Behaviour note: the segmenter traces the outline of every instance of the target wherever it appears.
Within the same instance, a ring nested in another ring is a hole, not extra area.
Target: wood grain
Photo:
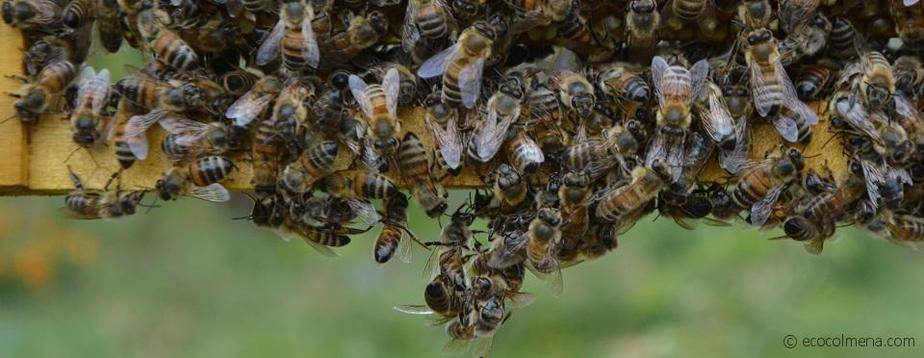
[[[14,99],[3,92],[0,96],[0,120],[4,120],[0,127],[0,147],[2,151],[0,155],[0,193],[21,193],[28,190],[29,161],[26,127],[16,118],[11,118]],[[5,75],[21,72],[22,65],[22,39],[17,30],[3,24],[0,28],[0,44],[6,47],[7,51],[0,51],[0,68],[5,69]],[[4,77],[0,81],[0,88],[4,92],[14,92],[20,88],[22,83],[16,80]]]

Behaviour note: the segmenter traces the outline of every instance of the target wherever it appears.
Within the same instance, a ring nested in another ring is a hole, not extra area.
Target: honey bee
[[[467,151],[469,156],[479,162],[484,163],[489,162],[499,150],[507,136],[509,128],[520,117],[521,107],[520,99],[502,91],[497,91],[488,101],[484,109],[485,117],[476,126],[470,139]]]
[[[560,229],[562,219],[559,210],[548,208],[540,208],[537,212],[535,218],[530,222],[528,232],[528,241],[525,250],[530,269],[549,284],[553,292],[561,292],[561,274],[554,250],[556,243],[561,240],[562,233]]]
[[[889,240],[900,245],[916,247],[917,243],[924,240],[924,222],[921,218],[911,215],[898,214],[886,212],[883,219],[887,230],[889,234]]]
[[[888,61],[880,52],[870,51],[862,55],[860,60],[861,74],[857,79],[855,85],[858,91],[868,108],[872,110],[879,110],[891,105],[892,99],[895,92],[895,80],[892,68]]]
[[[60,15],[62,24],[69,29],[77,29],[95,20],[94,15],[95,17],[94,1],[90,0],[72,0],[65,5]]]
[[[830,86],[834,81],[834,69],[826,65],[820,64],[808,65],[801,68],[795,82],[795,88],[800,99],[805,100],[819,100],[827,96]]]
[[[417,73],[419,77],[426,79],[442,75],[442,96],[443,102],[450,106],[457,107],[461,104],[470,109],[474,107],[480,95],[484,63],[491,54],[492,45],[496,36],[495,30],[487,23],[478,21],[461,33],[454,45],[440,52],[424,62]]]
[[[257,54],[257,65],[264,66],[281,54],[283,67],[294,74],[306,69],[306,67],[317,68],[320,62],[320,52],[312,25],[314,17],[314,8],[302,1],[286,2],[280,12],[280,17],[278,22],[259,48]]]
[[[552,81],[557,85],[559,92],[561,101],[565,106],[574,111],[583,118],[589,117],[593,111],[596,100],[593,85],[581,74],[570,71],[559,71],[552,76]]]
[[[21,93],[9,94],[18,99],[14,104],[14,108],[19,118],[24,122],[34,122],[41,115],[48,112],[56,95],[63,92],[77,76],[77,68],[72,62],[65,60],[61,60],[47,65],[39,72],[34,81],[26,85]]]
[[[745,57],[750,73],[750,78],[753,106],[761,117],[773,116],[773,123],[780,135],[787,141],[794,142],[804,139],[806,135],[800,135],[800,122],[802,129],[815,124],[819,121],[817,115],[804,103],[799,100],[795,89],[780,61],[780,56],[777,46],[777,42],[770,31],[766,29],[758,29],[747,34],[747,44]]]
[[[367,120],[367,127],[375,150],[381,154],[387,155],[392,153],[398,146],[397,134],[401,132],[401,125],[397,116],[398,98],[400,91],[400,76],[397,69],[391,68],[383,78],[381,85],[376,84],[368,85],[359,77],[355,75],[349,76],[349,86],[352,93]]]
[[[557,255],[559,259],[566,261],[570,259],[566,253],[576,253],[580,240],[588,231],[590,220],[588,207],[592,192],[590,186],[590,179],[586,174],[573,172],[569,172],[562,177],[562,185],[558,191],[559,199],[562,204],[561,212],[562,222],[559,228],[561,232],[561,238]]]
[[[408,199],[403,195],[397,195],[393,197],[386,199],[385,212],[382,222],[384,225],[379,235],[374,244],[374,258],[376,262],[383,264],[387,262],[396,254],[399,260],[406,263],[410,263],[410,235],[407,226],[407,217]]]
[[[388,33],[388,19],[380,12],[376,11],[372,11],[363,16],[354,16],[349,20],[349,24],[346,30],[332,35],[327,42],[327,46],[331,55],[329,60],[339,62],[346,62],[353,58],[363,50],[372,46]]]
[[[194,49],[176,33],[164,25],[164,20],[170,16],[160,10],[152,9],[141,11],[138,15],[138,29],[141,36],[147,44],[147,47],[162,60],[173,68],[182,71],[189,71],[199,67],[199,58]]]
[[[410,185],[412,194],[417,202],[431,218],[438,217],[444,213],[447,207],[446,198],[448,194],[440,183],[434,181],[429,174],[431,167],[426,147],[413,132],[407,132],[402,140],[397,152],[399,170],[401,174]]]
[[[97,29],[99,33],[100,42],[107,51],[111,53],[116,53],[121,46],[123,38],[119,4],[117,0],[95,0],[98,1],[95,8],[96,12]]]
[[[512,167],[520,173],[529,174],[533,174],[545,160],[544,153],[537,143],[524,132],[520,131],[508,144],[507,151],[507,161]]]
[[[449,8],[444,0],[409,0],[406,8],[402,31],[402,47],[405,52],[411,53],[418,42],[422,39],[432,40],[439,39],[446,37],[454,27],[453,18]]]
[[[108,131],[106,127],[108,122],[103,119],[103,109],[108,103],[110,90],[109,73],[108,69],[103,69],[98,73],[91,67],[85,67],[81,72],[78,84],[78,91],[76,101],[76,106],[70,118],[71,128],[73,132],[73,141],[84,148],[98,143]]]
[[[597,85],[605,93],[615,99],[623,101],[629,101],[637,103],[646,103],[650,98],[651,90],[647,82],[641,77],[639,72],[635,71],[629,64],[621,63],[613,63],[604,67],[595,69],[595,73],[594,77]]]
[[[147,191],[123,191],[120,187],[119,172],[114,173],[104,186],[102,192],[96,191],[90,191],[84,188],[80,178],[68,166],[69,176],[76,189],[65,196],[65,205],[74,218],[87,219],[110,219],[133,215]],[[113,181],[116,181],[116,189],[110,192],[109,188]]]
[[[525,202],[529,192],[527,184],[522,176],[518,173],[508,164],[502,163],[495,169],[494,186],[494,196],[502,212],[511,212]]]
[[[659,105],[656,116],[659,132],[651,146],[646,158],[646,164],[651,165],[656,158],[668,158],[667,163],[671,168],[677,168],[682,165],[684,137],[692,121],[691,109],[693,104],[693,100],[699,96],[705,84],[705,79],[710,71],[708,61],[702,60],[693,65],[690,70],[678,65],[670,66],[663,57],[655,56],[652,61],[652,79]]]
[[[616,185],[606,188],[594,193],[592,200],[596,202],[595,217],[600,220],[608,222],[619,222],[617,226],[620,232],[631,227],[634,221],[650,202],[656,197],[658,193],[671,178],[667,167],[663,160],[657,160],[650,166],[638,166],[632,171],[631,182],[624,185]]]
[[[208,201],[217,202],[224,202],[230,200],[230,192],[219,182],[228,176],[236,167],[230,159],[222,156],[207,156],[202,157],[191,163],[185,168],[173,168],[164,174],[162,178],[157,180],[155,187],[159,197],[166,201],[175,200],[182,195],[186,195]]]
[[[810,190],[811,195],[805,204],[800,205],[799,214],[786,219],[783,226],[787,236],[797,241],[805,242],[805,249],[811,253],[816,254],[821,252],[825,240],[833,235],[836,228],[836,222],[848,211],[848,206],[861,197],[863,193],[862,184],[853,177],[840,187],[829,188],[822,190]]]
[[[924,68],[919,58],[915,56],[900,56],[894,60],[892,66],[896,89],[903,92],[908,98],[917,98],[924,90]]]
[[[256,74],[244,69],[235,69],[222,75],[218,81],[226,92],[236,97],[241,96],[254,86],[259,79],[259,78]]]
[[[230,150],[233,144],[231,128],[220,122],[204,123],[176,116],[166,115],[158,122],[169,134],[162,139],[161,148],[168,158],[174,161],[178,161],[204,155],[213,155],[222,154]],[[133,130],[135,117],[131,117],[127,125],[127,136],[144,135],[144,132],[137,132]]]
[[[320,185],[320,189],[335,197],[356,197],[366,199],[382,199],[391,197],[400,192],[396,184],[389,178],[385,175],[364,170],[348,170],[335,172],[322,178]]]
[[[732,194],[732,198],[739,207],[750,209],[750,223],[755,226],[762,226],[770,216],[774,204],[790,183],[798,177],[804,167],[804,159],[799,149],[789,148],[784,155],[774,158],[769,158],[757,163],[745,167],[739,175],[739,180]]]
[[[4,0],[2,6],[2,16],[4,21],[11,26],[27,31],[46,31],[59,21],[62,10],[60,4],[50,0]]]
[[[769,25],[774,13],[773,9],[768,0],[745,0],[740,3],[737,8],[737,21],[747,30],[752,30],[760,28],[764,28]]]
[[[264,76],[255,83],[252,88],[234,102],[225,113],[225,116],[233,120],[236,126],[246,126],[259,116],[266,109],[283,87],[283,83],[276,77],[272,76]]]
[[[458,112],[456,109],[446,105],[436,98],[428,98],[424,119],[426,124],[433,131],[434,144],[438,149],[439,157],[446,163],[446,167],[451,171],[460,170],[462,163],[462,140],[459,133],[458,122]]]
[[[701,120],[701,126],[712,141],[716,143],[724,150],[734,150],[736,143],[735,122],[726,104],[721,90],[716,84],[711,81],[707,81],[703,92],[704,100],[697,101],[696,106],[697,111]]]
[[[627,44],[629,48],[633,53],[637,53],[636,57],[643,58],[651,54],[653,51],[658,39],[658,30],[661,25],[661,21],[656,2],[652,0],[633,0],[629,2],[626,20],[628,32]]]
[[[857,57],[858,53],[859,39],[859,35],[849,20],[842,17],[835,17],[832,21],[832,27],[829,38],[829,51],[832,56],[840,60],[849,60]]]
[[[128,136],[126,135],[128,119],[135,114],[135,107],[125,98],[119,100],[116,111],[111,121],[113,122],[108,133],[107,139],[113,143],[115,148],[114,155],[122,169],[128,169],[133,165],[136,159],[143,160],[147,158],[149,147],[146,135]]]

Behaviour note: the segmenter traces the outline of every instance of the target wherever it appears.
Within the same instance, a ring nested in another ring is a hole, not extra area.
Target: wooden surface
[[[80,149],[65,163],[76,147],[72,140],[68,120],[62,115],[48,115],[28,127],[15,118],[0,124],[0,195],[48,195],[64,193],[73,189],[65,167],[70,164],[82,178],[86,187],[99,188],[118,168],[110,145],[88,150]],[[801,146],[806,156],[815,156],[807,160],[808,168],[816,168],[826,165],[834,171],[840,181],[846,174],[846,163],[839,140],[831,140],[825,149],[821,147],[832,134],[828,132],[824,103],[813,105],[820,114],[821,123],[813,128],[813,141],[806,147]],[[153,187],[155,182],[170,166],[159,149],[162,130],[156,126],[147,134],[151,148],[149,158],[138,162],[122,174],[122,187],[132,189]],[[7,75],[21,72],[22,41],[17,31],[5,25],[0,25],[0,42],[9,49],[0,53],[0,66]],[[780,145],[780,138],[771,125],[764,123],[756,123],[750,157],[761,158],[768,151]],[[426,143],[432,142],[431,131],[423,124],[421,108],[407,108],[399,112],[404,131],[414,131]],[[249,190],[251,170],[244,157],[234,158],[240,169],[225,184],[230,190]],[[469,188],[481,186],[482,182],[471,166],[467,166],[460,176],[448,180],[444,185],[454,188]],[[712,160],[701,174],[701,180],[724,181],[730,177]],[[0,118],[10,117],[13,113],[11,97],[4,95],[0,97]],[[4,77],[0,82],[0,91],[13,92],[20,88],[21,83]]]

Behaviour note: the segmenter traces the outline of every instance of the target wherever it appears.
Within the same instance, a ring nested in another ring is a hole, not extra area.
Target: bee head
[[[26,96],[20,99],[14,104],[14,108],[21,119],[27,122],[34,121],[40,115],[45,103],[45,91],[35,90],[29,92]]]
[[[473,27],[479,34],[492,41],[497,38],[497,32],[494,26],[487,22],[483,21],[477,21],[472,24]]]
[[[654,11],[655,5],[653,1],[645,0],[637,0],[631,2],[630,7],[633,12],[638,13],[649,13]]]
[[[384,34],[388,32],[388,19],[384,15],[384,14],[378,11],[371,11],[366,16],[370,24],[376,33],[380,34]]]
[[[862,82],[863,86],[865,87],[863,92],[870,106],[876,108],[880,108],[886,105],[891,98],[892,95],[888,85],[877,77],[869,82]]]
[[[787,152],[786,156],[788,160],[791,164],[793,171],[801,171],[805,165],[803,156],[799,150],[795,148],[790,148]]]
[[[588,118],[593,114],[595,98],[592,93],[582,93],[572,98],[572,105],[580,116],[584,118]]]

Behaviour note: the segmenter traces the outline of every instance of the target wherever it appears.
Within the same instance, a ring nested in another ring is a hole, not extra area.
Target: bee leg
[[[29,81],[30,80],[26,77],[21,75],[12,74],[14,75],[7,75],[4,77],[11,79],[20,81],[24,83],[28,83]]]
[[[22,95],[16,93],[10,92],[5,92],[5,94],[11,97],[16,98],[22,98]]]

